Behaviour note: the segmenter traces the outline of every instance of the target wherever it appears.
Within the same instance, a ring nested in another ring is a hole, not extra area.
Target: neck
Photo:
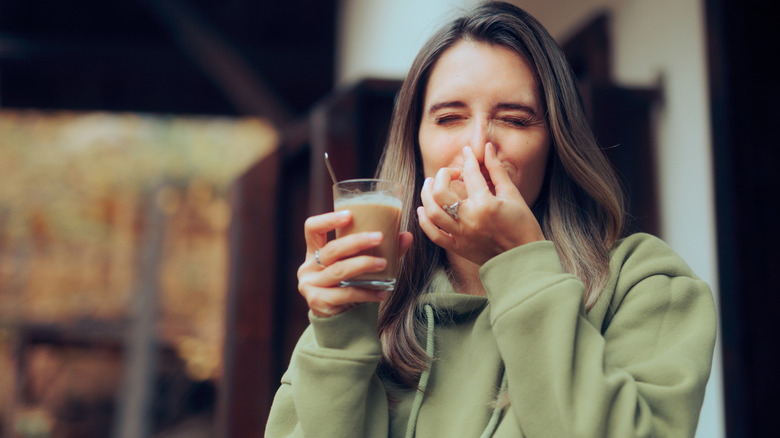
[[[471,295],[476,295],[485,296],[485,291],[479,277],[479,270],[480,266],[451,252],[447,252],[447,257],[453,277],[453,287],[456,292]]]

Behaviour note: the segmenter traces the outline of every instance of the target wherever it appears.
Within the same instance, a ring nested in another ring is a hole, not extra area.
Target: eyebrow
[[[534,116],[537,115],[537,110],[532,106],[520,103],[500,103],[495,107],[500,110],[513,110],[527,112]]]
[[[500,110],[511,110],[527,112],[533,116],[537,116],[537,110],[531,106],[525,104],[512,102],[503,102],[496,105],[494,108]],[[464,108],[468,105],[461,101],[446,101],[434,104],[428,109],[427,114],[432,114],[442,109],[453,108]]]
[[[427,114],[431,114],[436,112],[442,109],[453,108],[462,108],[467,107],[465,103],[461,101],[444,101],[446,102],[441,102],[434,104],[428,109]]]

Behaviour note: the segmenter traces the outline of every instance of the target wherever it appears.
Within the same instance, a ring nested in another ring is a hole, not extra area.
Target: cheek
[[[549,147],[548,143],[544,141],[537,142],[531,142],[532,144],[525,143],[521,153],[516,156],[511,160],[514,168],[511,177],[516,186],[528,203],[535,202],[543,184],[546,175],[547,163],[549,152]]]
[[[546,175],[547,165],[548,149],[544,148],[528,160],[522,173],[523,175],[520,189],[527,202],[531,204],[536,202],[544,182]]]
[[[461,153],[461,148],[457,147],[457,141],[450,136],[442,135],[433,135],[427,134],[422,129],[418,139],[420,146],[421,156],[423,163],[424,172],[426,177],[434,177],[440,168],[445,167],[456,167]]]

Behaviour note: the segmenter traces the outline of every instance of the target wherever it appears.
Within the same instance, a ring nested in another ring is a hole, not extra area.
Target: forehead
[[[526,58],[513,50],[503,46],[468,40],[461,40],[443,52],[432,68],[425,89],[425,107],[431,105],[434,100],[455,98],[460,94],[473,94],[483,97],[493,96],[508,99],[519,99],[529,104],[536,103],[538,94],[536,74]]]

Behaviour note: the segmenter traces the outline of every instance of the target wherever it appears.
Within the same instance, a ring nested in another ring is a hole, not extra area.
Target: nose
[[[479,163],[484,163],[485,149],[486,143],[492,141],[491,136],[491,124],[486,120],[474,119],[470,135],[469,144],[468,144],[471,148]]]

